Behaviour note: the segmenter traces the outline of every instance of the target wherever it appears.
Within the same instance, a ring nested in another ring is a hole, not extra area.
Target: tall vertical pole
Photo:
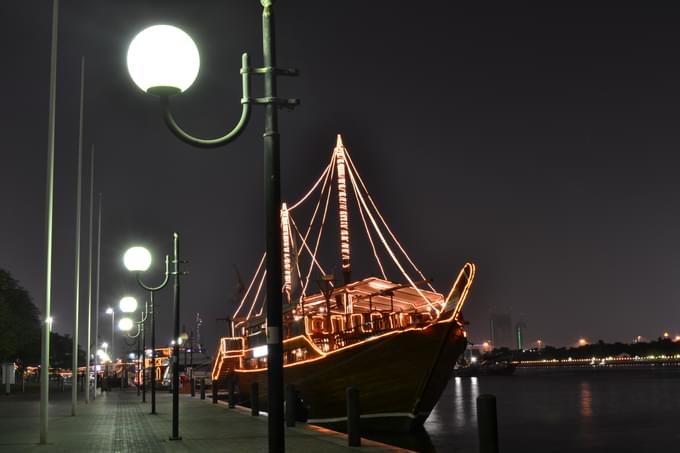
[[[156,414],[156,359],[155,336],[155,318],[154,295],[154,291],[149,291],[150,308],[151,320],[151,346],[152,352],[151,359],[152,357],[151,378],[151,414]],[[167,255],[166,257],[166,265],[167,263]]]
[[[142,340],[141,355],[137,358],[141,361],[141,365],[142,391],[142,402],[146,402],[145,367],[145,350],[146,344],[145,327],[146,319],[148,316],[148,300],[145,304],[145,308],[142,325]]]
[[[280,160],[277,105],[269,102],[265,107],[264,154],[265,169],[264,180],[265,191],[267,271],[267,333],[268,355],[268,428],[269,453],[282,453],[285,451],[283,401],[282,321],[282,292],[280,213],[281,200],[280,191]],[[276,65],[276,56],[274,38],[275,32],[273,6],[274,0],[260,0],[263,7],[262,23],[263,27],[263,54],[266,71],[264,75],[264,97],[271,99],[277,96],[276,76],[274,69]]]
[[[99,278],[101,274],[102,252],[102,195],[100,191],[99,196],[99,209],[97,213],[97,291],[95,294],[95,303],[94,332],[95,342],[99,344]],[[92,148],[94,151],[94,146]],[[95,394],[97,393],[95,389]]]
[[[79,324],[80,281],[81,229],[82,193],[82,157],[83,125],[84,83],[85,60],[82,56],[81,63],[80,109],[79,119],[78,162],[76,216],[75,249],[74,308],[74,322],[72,342],[73,342],[72,353],[72,408],[71,415],[75,416],[77,412],[77,400],[78,358]]]
[[[97,259],[96,282],[95,312],[95,337],[96,349],[98,349],[100,341],[99,332],[100,300],[100,279],[101,257],[101,234],[102,226],[101,228],[102,218],[102,194],[98,193],[98,222],[97,245]],[[96,354],[95,355],[95,372],[98,377],[98,372],[96,367],[97,363]],[[96,378],[95,381],[95,390],[94,394],[96,395]],[[94,145],[93,147],[93,153],[94,151]]]
[[[94,144],[91,151],[90,172],[90,183],[89,206],[89,234],[88,257],[88,299],[87,322],[87,343],[86,352],[87,356],[86,365],[86,376],[85,385],[86,389],[85,401],[89,404],[90,394],[90,382],[89,378],[91,370],[90,363],[92,340],[91,324],[92,318],[92,289],[93,285],[92,274],[93,255],[92,257],[93,247],[93,199],[94,177]],[[95,374],[95,395],[96,393],[96,372]],[[96,353],[94,363],[96,371]]]
[[[135,369],[133,369],[136,377],[135,381],[137,382],[137,396],[139,396],[141,391],[141,387],[140,378],[141,374],[139,369],[139,365]],[[141,339],[139,334],[142,332],[138,332],[137,339],[137,364],[141,363],[140,362],[141,354],[140,355],[141,345]]]
[[[46,266],[45,307],[43,315],[42,345],[41,349],[40,394],[40,444],[46,444],[48,440],[48,412],[49,390],[49,364],[51,320],[51,290],[52,268],[52,244],[54,178],[55,130],[57,42],[58,20],[58,0],[54,0],[52,22],[50,77],[48,127],[48,154],[47,159],[45,223],[46,227],[45,233],[46,239]]]
[[[115,367],[113,366],[115,358],[114,351],[114,346],[115,324],[115,311],[112,306],[111,319],[111,356],[112,368],[114,375],[114,379],[115,377]]]
[[[173,302],[174,320],[173,339],[172,382],[172,434],[169,440],[180,440],[178,425],[178,421],[179,413],[178,409],[179,395],[179,347],[180,325],[180,271],[179,248],[179,235],[175,232],[173,235],[173,261],[174,265],[173,278]]]

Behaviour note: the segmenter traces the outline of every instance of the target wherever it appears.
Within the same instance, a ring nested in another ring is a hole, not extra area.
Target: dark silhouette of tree
[[[50,363],[50,368],[61,368],[70,369],[72,366],[72,353],[73,343],[72,338],[69,334],[62,335],[55,332],[51,332],[50,341],[50,352],[51,356]],[[79,347],[78,350],[78,355],[79,365],[84,367],[86,354],[84,350]]]
[[[39,362],[40,352],[40,326],[39,311],[33,303],[30,295],[11,275],[8,271],[0,269],[0,361],[13,361],[17,360],[24,363],[31,364]]]

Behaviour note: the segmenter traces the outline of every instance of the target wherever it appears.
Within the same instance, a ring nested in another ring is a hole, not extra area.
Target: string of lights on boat
[[[439,315],[445,301],[444,295],[436,292],[430,282],[409,256],[381,213],[369,192],[339,134],[330,162],[316,181],[303,197],[291,205],[283,204],[281,210],[283,280],[282,290],[289,304],[323,304],[324,298],[317,293],[310,296],[312,277],[315,270],[323,276],[329,273],[319,260],[319,249],[329,216],[329,208],[334,192],[337,196],[339,211],[339,222],[342,271],[348,275],[351,271],[349,213],[350,187],[364,232],[382,280],[376,279],[367,285],[373,294],[383,292],[387,295],[393,289],[409,289],[420,301],[411,304],[414,310],[426,306],[433,316]],[[248,319],[262,314],[265,300],[263,290],[266,273],[263,265],[267,256],[263,255],[232,317],[237,322],[232,326],[237,329]],[[296,211],[316,195],[316,203],[307,222],[299,223],[292,214]],[[381,258],[381,251],[385,254],[405,281],[404,285],[396,285],[388,276],[385,260]],[[366,304],[369,297],[369,292],[363,298],[359,295],[353,298],[355,304]],[[330,292],[338,285],[329,279]],[[418,285],[425,285],[428,290],[422,289]],[[356,287],[357,294],[363,289]]]

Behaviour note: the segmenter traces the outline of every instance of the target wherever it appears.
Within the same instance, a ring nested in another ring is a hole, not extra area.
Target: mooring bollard
[[[295,408],[296,404],[296,397],[295,388],[293,384],[286,384],[285,403],[285,418],[287,427],[294,427],[296,420]]]
[[[347,420],[348,446],[352,447],[357,446],[361,446],[360,419],[360,410],[359,389],[353,386],[349,386],[346,390]]]
[[[201,378],[200,383],[200,398],[201,400],[205,400],[206,395],[205,388],[205,378]]]
[[[229,381],[228,406],[230,408],[234,408],[235,406],[235,384],[234,379],[230,379]]]
[[[477,411],[478,429],[480,449],[480,453],[498,453],[498,437],[497,422],[496,399],[494,395],[488,394],[484,394],[477,397]]]
[[[259,386],[257,382],[252,382],[250,388],[251,416],[259,416]]]
[[[212,381],[212,400],[213,404],[217,404],[218,400],[218,381],[214,379]]]
[[[195,379],[191,377],[190,382],[191,397],[195,397]]]

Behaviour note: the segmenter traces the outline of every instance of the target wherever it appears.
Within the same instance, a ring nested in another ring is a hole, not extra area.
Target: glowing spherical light
[[[133,325],[133,321],[129,318],[121,318],[119,322],[118,326],[120,330],[124,331],[128,331],[132,329]]]
[[[150,252],[146,248],[137,246],[131,248],[127,250],[124,256],[124,263],[126,267],[129,271],[146,271],[150,267],[152,259]]]
[[[134,38],[129,47],[127,55],[127,62],[128,70],[135,84],[146,92],[154,93],[164,89],[167,93],[169,88],[179,93],[189,88],[198,75],[200,60],[198,49],[190,36],[180,29],[169,25],[156,25],[143,30]]]
[[[120,310],[125,313],[129,313],[134,312],[137,308],[138,304],[136,299],[135,298],[130,296],[126,296],[121,299],[119,303]]]
[[[113,308],[109,307],[108,309],[107,307],[106,314],[110,314],[110,315],[114,313],[114,312]]]

